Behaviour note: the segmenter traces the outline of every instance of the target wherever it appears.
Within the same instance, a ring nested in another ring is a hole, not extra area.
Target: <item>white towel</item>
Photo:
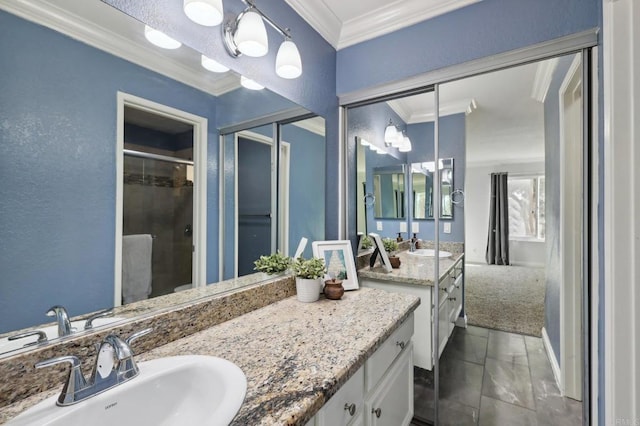
[[[152,290],[152,248],[153,240],[151,235],[147,234],[140,234],[136,235],[129,235],[123,236],[122,245],[122,290],[123,304],[131,303],[141,300],[147,299]]]

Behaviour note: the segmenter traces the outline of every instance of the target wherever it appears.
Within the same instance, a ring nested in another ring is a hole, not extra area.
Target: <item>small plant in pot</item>
[[[365,250],[369,249],[373,247],[373,243],[370,237],[366,235],[362,236],[361,244],[361,248]]]
[[[400,258],[395,255],[395,254],[398,249],[398,244],[395,239],[389,238],[384,238],[383,241],[384,248],[388,255],[392,267],[396,269],[400,267],[401,261],[400,263]]]
[[[279,252],[266,256],[261,256],[258,260],[254,261],[254,270],[266,273],[270,275],[282,273],[286,271],[290,267],[291,263],[291,258],[285,256]]]
[[[313,302],[319,299],[320,290],[322,289],[322,279],[327,271],[324,259],[316,258],[305,259],[300,257],[291,262],[291,270],[294,274],[296,278],[296,291],[298,300],[302,302]]]

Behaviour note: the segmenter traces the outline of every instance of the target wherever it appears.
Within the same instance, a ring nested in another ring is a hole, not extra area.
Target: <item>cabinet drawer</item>
[[[405,347],[409,345],[412,336],[414,332],[413,322],[413,312],[395,332],[386,340],[368,360],[365,365],[366,383],[366,391],[368,392],[373,389],[385,373],[394,360]]]
[[[364,367],[361,367],[338,391],[324,406],[318,413],[316,423],[317,426],[333,426],[348,425],[352,420],[356,419],[363,410],[364,406]],[[352,415],[349,409],[353,403],[354,408]]]

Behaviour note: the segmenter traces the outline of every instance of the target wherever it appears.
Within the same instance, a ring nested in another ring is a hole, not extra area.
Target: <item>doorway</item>
[[[206,134],[207,120],[175,109],[124,93],[118,93],[117,183],[116,222],[116,248],[114,298],[115,306],[205,285],[206,197]]]

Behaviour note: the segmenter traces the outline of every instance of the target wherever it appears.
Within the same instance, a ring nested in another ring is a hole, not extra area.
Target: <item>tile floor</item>
[[[440,383],[439,426],[464,426],[468,425],[483,426],[499,425],[570,426],[582,424],[582,403],[561,396],[555,382],[551,366],[540,338],[470,326],[466,329],[456,328],[440,359]],[[430,372],[416,368],[414,392],[414,425],[432,424],[433,412],[433,378]]]

